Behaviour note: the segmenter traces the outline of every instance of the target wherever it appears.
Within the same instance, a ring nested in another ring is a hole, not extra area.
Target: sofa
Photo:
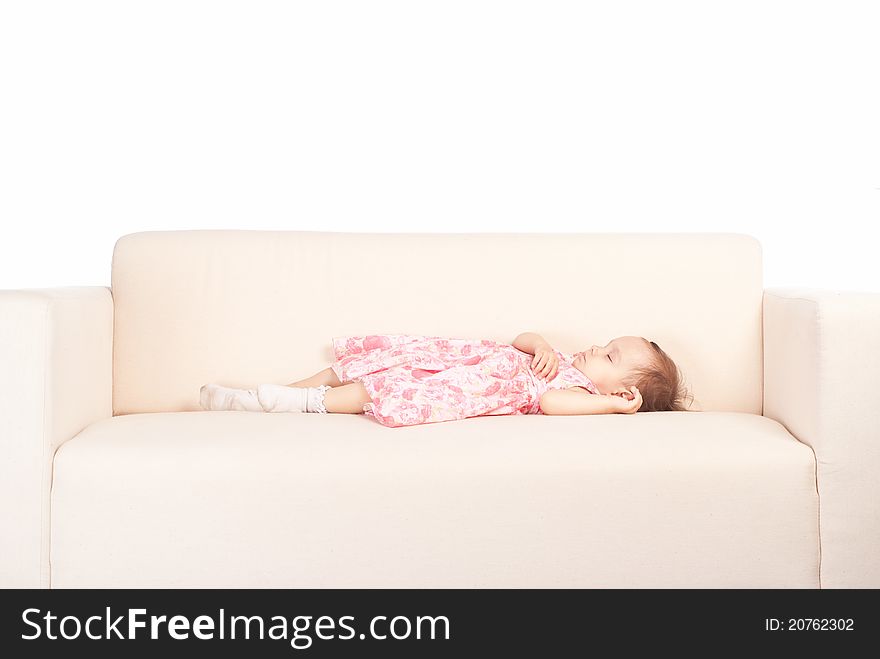
[[[880,588],[880,411],[871,382],[880,365],[880,294],[762,286],[762,246],[753,236],[731,233],[418,234],[287,231],[182,230],[137,232],[120,237],[113,248],[110,285],[0,291],[0,587],[25,588]],[[373,333],[404,333],[510,341],[523,331],[537,331],[560,351],[573,352],[620,335],[642,335],[659,344],[677,363],[694,398],[690,411],[580,416],[490,416],[396,428],[385,427],[368,415],[204,411],[199,404],[199,387],[208,381],[241,388],[259,383],[285,384],[310,376],[333,362],[332,337]]]

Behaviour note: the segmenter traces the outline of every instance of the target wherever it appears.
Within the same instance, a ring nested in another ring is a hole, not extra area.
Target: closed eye
[[[613,364],[613,361],[611,359],[610,355],[607,356],[609,360],[610,362],[611,360]]]

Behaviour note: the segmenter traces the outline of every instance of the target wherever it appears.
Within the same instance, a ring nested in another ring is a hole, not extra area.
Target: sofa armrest
[[[816,459],[819,502],[820,588],[880,588],[880,407],[875,381],[880,370],[880,294],[795,288],[767,288],[763,294],[764,393],[762,414],[781,423],[800,441],[812,447]]]
[[[50,498],[54,453],[59,446],[95,421],[112,416],[112,355],[113,301],[108,287],[64,287],[47,289],[0,290],[0,588],[49,588]]]

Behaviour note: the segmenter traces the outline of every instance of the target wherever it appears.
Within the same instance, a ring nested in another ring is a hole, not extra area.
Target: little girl
[[[640,337],[626,336],[572,355],[556,351],[542,336],[530,332],[519,335],[512,345],[493,341],[416,335],[374,335],[333,338],[335,361],[326,369],[309,378],[288,385],[262,384],[250,389],[235,389],[209,383],[199,390],[202,409],[268,412],[367,413],[384,426],[396,427],[491,415],[630,413],[641,411],[684,410],[680,371],[660,346]]]

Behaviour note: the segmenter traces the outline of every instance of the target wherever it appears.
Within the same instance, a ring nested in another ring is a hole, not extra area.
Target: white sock
[[[326,391],[331,387],[327,385],[323,385],[316,388],[308,388],[309,393],[307,403],[307,411],[311,413],[321,413],[326,414],[327,412],[324,401]]]
[[[257,388],[257,396],[262,409],[267,412],[308,412],[327,413],[324,403],[324,395],[329,386],[325,385],[317,387],[300,388],[274,384],[260,384]]]
[[[240,389],[225,387],[215,384],[207,384],[200,388],[200,404],[203,409],[215,411],[243,411],[262,412],[263,408],[259,402],[256,389]]]

